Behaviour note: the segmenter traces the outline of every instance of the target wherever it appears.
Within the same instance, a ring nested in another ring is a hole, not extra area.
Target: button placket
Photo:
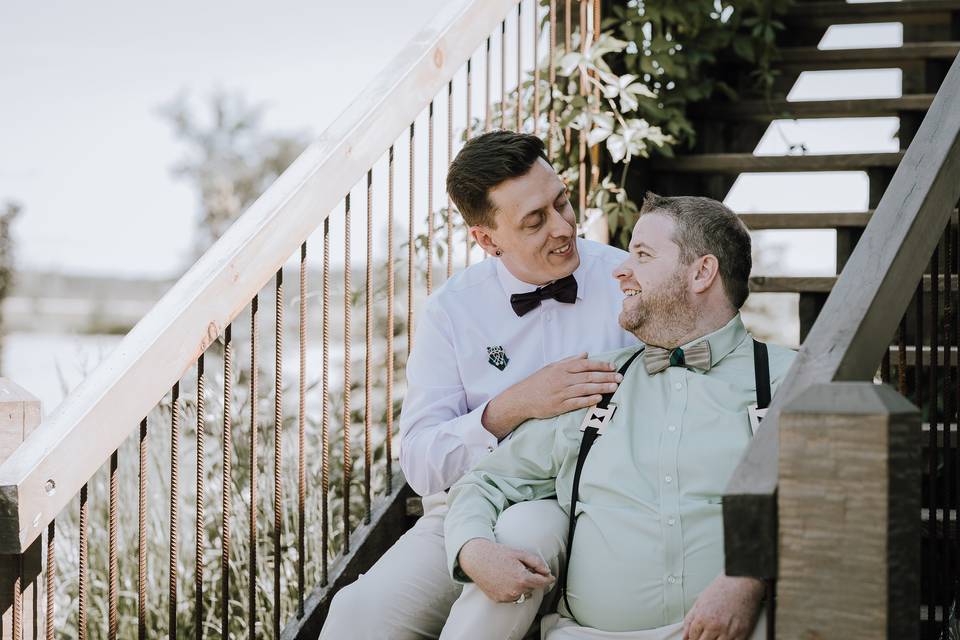
[[[661,477],[661,521],[663,525],[666,576],[665,577],[665,601],[668,616],[673,618],[682,617],[684,605],[682,581],[683,560],[682,530],[680,525],[679,508],[679,471],[677,464],[681,431],[681,420],[686,402],[687,393],[684,369],[677,367],[667,369],[669,401],[662,441],[664,445],[661,449],[663,457],[660,461]]]

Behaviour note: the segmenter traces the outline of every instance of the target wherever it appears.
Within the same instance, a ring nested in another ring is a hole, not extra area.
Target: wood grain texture
[[[727,573],[775,578],[777,566],[768,562],[771,554],[756,554],[756,547],[776,547],[776,537],[757,542],[757,534],[776,530],[776,522],[763,522],[775,517],[778,470],[779,413],[786,402],[811,385],[817,382],[871,380],[934,248],[960,196],[960,62],[955,61],[858,244],[773,401],[766,418],[728,484],[724,502],[724,533]]]
[[[781,637],[835,639],[913,638],[918,635],[920,545],[918,512],[920,507],[919,410],[889,387],[868,382],[844,382],[813,385],[785,407],[780,417],[780,479],[778,500],[780,531],[777,631]]]
[[[748,100],[719,104],[711,102],[692,106],[690,110],[693,117],[739,121],[768,122],[775,119],[787,119],[896,116],[905,111],[926,111],[932,102],[934,94],[920,94],[891,98],[829,100],[798,101],[776,100]]]
[[[824,171],[860,171],[875,167],[897,167],[903,156],[903,152],[888,152],[882,153],[826,154],[822,155],[760,156],[749,153],[710,153],[682,156],[672,158],[658,157],[651,160],[651,165],[655,170],[673,172],[735,174],[750,172],[801,172]]]

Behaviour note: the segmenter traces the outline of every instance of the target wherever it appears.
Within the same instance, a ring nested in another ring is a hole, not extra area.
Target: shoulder
[[[458,308],[464,299],[473,299],[478,295],[489,295],[501,289],[493,260],[482,260],[453,275],[428,297],[427,308],[436,311],[443,309]]]

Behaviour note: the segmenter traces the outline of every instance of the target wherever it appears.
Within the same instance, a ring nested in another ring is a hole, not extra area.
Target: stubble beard
[[[689,287],[682,269],[678,269],[664,285],[654,290],[645,290],[638,294],[639,300],[629,309],[622,309],[619,319],[621,327],[637,336],[643,343],[671,348],[678,345],[677,341],[690,332],[695,326],[695,314],[689,300]]]

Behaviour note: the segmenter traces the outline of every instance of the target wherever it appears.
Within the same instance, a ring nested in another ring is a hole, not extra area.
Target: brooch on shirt
[[[509,362],[509,360],[502,346],[497,346],[493,347],[487,347],[487,351],[489,356],[488,362],[501,371],[503,371]]]

